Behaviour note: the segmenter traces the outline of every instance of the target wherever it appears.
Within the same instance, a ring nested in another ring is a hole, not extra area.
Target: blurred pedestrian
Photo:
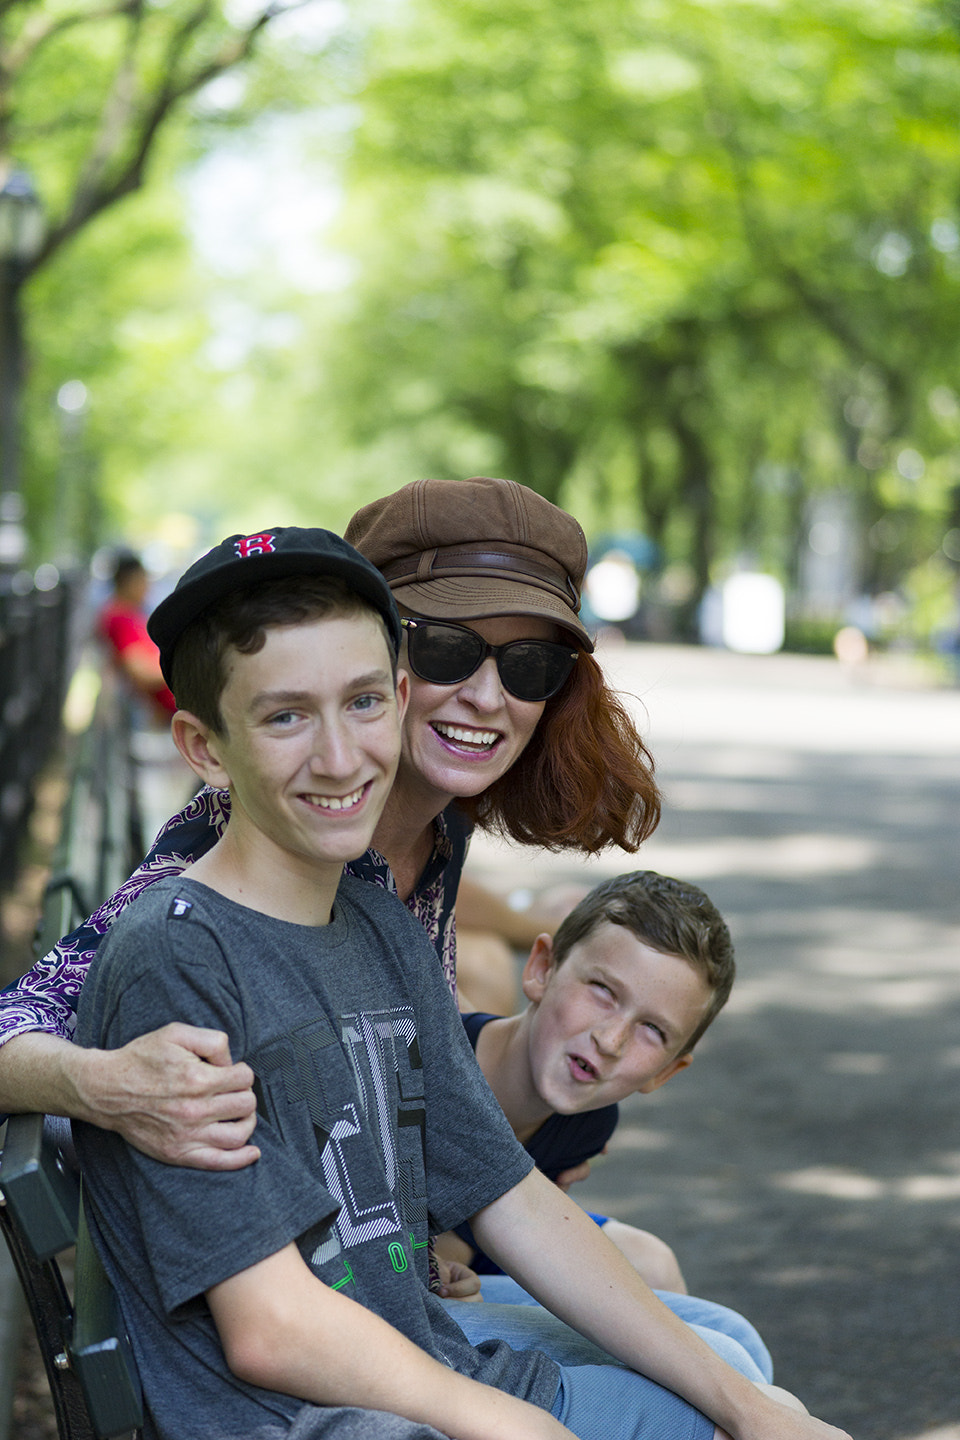
[[[152,720],[167,720],[176,710],[176,702],[162,675],[158,648],[150,638],[146,628],[149,576],[140,558],[132,552],[120,551],[115,560],[112,581],[112,594],[100,611],[97,623],[98,634],[107,647],[111,661],[136,695],[147,702]]]

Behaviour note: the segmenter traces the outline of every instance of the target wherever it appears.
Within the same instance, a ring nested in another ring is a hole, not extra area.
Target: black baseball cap
[[[238,589],[251,584],[301,574],[337,578],[372,605],[384,619],[395,655],[399,653],[401,633],[398,611],[389,586],[375,566],[337,534],[321,528],[279,527],[255,534],[230,536],[205,554],[184,572],[173,591],[154,609],[147,623],[148,633],[160,650],[161,670],[168,685],[174,648],[183,632],[206,608]]]

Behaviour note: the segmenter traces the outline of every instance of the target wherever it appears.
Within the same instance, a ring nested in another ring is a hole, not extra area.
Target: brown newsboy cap
[[[462,480],[425,479],[413,482],[359,510],[350,521],[344,537],[383,573],[398,604],[417,614],[437,619],[464,620],[510,615],[530,615],[553,621],[571,634],[582,649],[593,651],[593,641],[579,618],[580,591],[587,563],[586,538],[577,520],[529,488],[506,479],[475,477]]]

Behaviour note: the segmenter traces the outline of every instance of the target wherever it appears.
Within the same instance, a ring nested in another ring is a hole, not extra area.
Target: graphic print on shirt
[[[326,1017],[318,1017],[262,1051],[256,1059],[258,1105],[283,1134],[283,1118],[278,1112],[281,1095],[289,1105],[306,1106],[320,1156],[325,1186],[342,1207],[331,1230],[309,1260],[316,1267],[333,1260],[342,1251],[385,1236],[399,1237],[388,1249],[394,1270],[407,1268],[407,1244],[418,1250],[426,1245],[427,1209],[424,1154],[425,1132],[422,1065],[412,1008],[405,1006],[396,1009],[354,1013],[343,1016],[339,1040]],[[370,1163],[371,1142],[378,1152],[379,1184],[371,1184]],[[272,1091],[278,1103],[272,1106],[265,1091]]]

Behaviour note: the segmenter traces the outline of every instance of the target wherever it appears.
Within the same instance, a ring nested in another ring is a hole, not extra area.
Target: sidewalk
[[[637,865],[686,876],[706,887],[732,924],[740,974],[730,1005],[703,1043],[692,1068],[656,1094],[629,1100],[609,1154],[576,1194],[581,1203],[662,1234],[676,1249],[692,1291],[734,1305],[757,1323],[773,1351],[778,1377],[824,1419],[846,1427],[857,1440],[960,1440],[960,897],[956,819],[960,808],[960,692],[925,689],[901,667],[851,676],[830,660],[785,655],[765,659],[674,647],[629,646],[602,657],[616,684],[642,698],[666,803],[662,826],[637,858],[609,854],[585,864],[475,841],[471,863],[477,874],[506,889],[594,879]]]
[[[737,945],[739,978],[731,1003],[699,1049],[695,1065],[660,1091],[628,1102],[613,1145],[577,1195],[583,1204],[659,1232],[675,1247],[693,1291],[738,1307],[760,1327],[774,1355],[779,1379],[825,1419],[845,1427],[858,1440],[960,1440],[960,906],[956,819],[960,805],[960,691],[925,689],[916,673],[897,664],[853,676],[829,660],[784,655],[763,659],[686,648],[629,646],[602,656],[615,683],[639,698],[666,800],[661,828],[637,858],[608,854],[588,863],[475,841],[470,857],[474,871],[505,891],[571,881],[587,883],[634,865],[683,875],[704,885],[728,917]],[[180,776],[158,756],[147,799],[147,837],[181,803]],[[17,1440],[41,1440],[51,1433],[42,1402],[28,1396],[21,1382]]]

